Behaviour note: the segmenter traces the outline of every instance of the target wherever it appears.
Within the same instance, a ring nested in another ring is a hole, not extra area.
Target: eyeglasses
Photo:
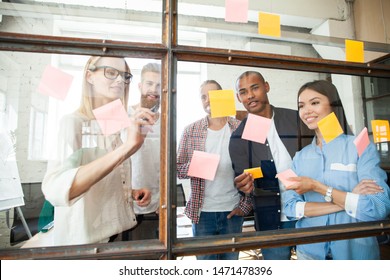
[[[112,67],[108,66],[93,66],[95,67],[90,67],[90,71],[94,71],[98,69],[104,69],[104,76],[108,79],[113,80],[117,79],[117,78],[120,74],[125,84],[129,84],[131,81],[133,76],[131,73],[127,72],[123,72],[116,69]]]

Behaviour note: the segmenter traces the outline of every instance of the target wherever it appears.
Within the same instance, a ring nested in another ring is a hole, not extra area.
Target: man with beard
[[[141,129],[147,130],[147,135],[142,146],[131,158],[132,163],[133,189],[148,188],[151,192],[151,203],[145,207],[139,207],[134,203],[134,207],[138,223],[137,227],[127,232],[123,233],[122,240],[154,239],[158,238],[159,221],[158,210],[159,212],[160,189],[159,178],[160,180],[160,115],[159,110],[160,104],[161,82],[161,66],[156,63],[148,63],[141,69],[141,80],[138,85],[140,93],[140,103],[132,106],[130,112],[140,107],[147,108],[155,113],[154,125],[145,126]]]

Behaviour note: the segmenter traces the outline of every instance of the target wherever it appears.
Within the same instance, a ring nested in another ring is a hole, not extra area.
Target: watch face
[[[332,202],[332,193],[333,189],[332,187],[328,187],[327,191],[324,197],[325,201],[328,202]]]

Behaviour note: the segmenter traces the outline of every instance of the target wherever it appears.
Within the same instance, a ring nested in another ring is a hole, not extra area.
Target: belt
[[[136,217],[137,215],[137,220],[139,219],[154,220],[158,220],[159,218],[159,216],[154,212],[150,213],[144,214],[137,214]]]
[[[280,196],[280,193],[276,191],[265,190],[260,188],[254,188],[253,191],[253,195],[258,197],[261,196]]]

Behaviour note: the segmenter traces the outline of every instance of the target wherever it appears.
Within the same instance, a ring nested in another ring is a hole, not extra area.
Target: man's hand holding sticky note
[[[252,168],[246,169],[245,168],[244,173],[248,173],[252,174],[253,179],[262,178],[263,176],[263,175],[262,171],[260,167],[255,167],[257,168]]]

